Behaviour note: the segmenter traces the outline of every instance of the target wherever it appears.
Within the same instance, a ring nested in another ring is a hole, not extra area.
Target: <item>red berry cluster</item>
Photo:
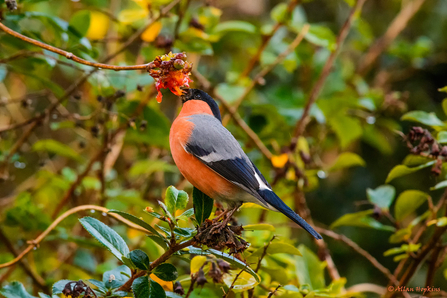
[[[171,53],[160,56],[157,56],[153,61],[148,64],[147,69],[149,73],[156,81],[156,88],[158,92],[156,101],[161,102],[162,98],[161,89],[169,88],[174,94],[180,96],[182,93],[181,86],[189,87],[189,83],[193,81],[189,77],[193,65],[187,62],[187,57],[185,53]]]

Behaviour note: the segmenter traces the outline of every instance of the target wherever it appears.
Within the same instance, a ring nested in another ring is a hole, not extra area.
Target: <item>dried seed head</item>
[[[204,273],[203,268],[200,268],[198,272],[198,276],[196,281],[197,285],[202,286],[206,283],[207,283],[207,281]]]
[[[223,260],[219,259],[218,258],[217,263],[219,267],[224,273],[228,273],[230,269],[230,264],[227,262]]]
[[[174,293],[175,293],[182,296],[186,293],[185,292],[180,282],[178,281],[177,280],[174,284],[173,289]]]

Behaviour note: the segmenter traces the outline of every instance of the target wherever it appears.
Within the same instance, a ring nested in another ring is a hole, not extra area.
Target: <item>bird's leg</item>
[[[234,208],[226,210],[226,216],[224,220],[222,222],[223,226],[227,226],[228,223],[231,219],[234,213],[238,210],[241,205],[239,202]]]

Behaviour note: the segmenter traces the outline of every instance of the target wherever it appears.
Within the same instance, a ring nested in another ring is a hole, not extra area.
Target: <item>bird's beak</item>
[[[181,87],[182,91],[182,93],[181,98],[183,104],[185,102],[190,98],[191,94],[191,90],[188,88]]]

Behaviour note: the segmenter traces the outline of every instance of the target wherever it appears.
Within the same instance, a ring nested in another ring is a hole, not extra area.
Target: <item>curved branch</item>
[[[147,64],[140,65],[126,66],[117,66],[101,63],[91,62],[84,59],[80,58],[72,53],[63,50],[28,37],[21,34],[11,29],[0,22],[0,29],[9,34],[26,42],[55,53],[63,56],[78,63],[98,68],[116,70],[114,71],[127,70],[143,70],[147,68]]]
[[[363,256],[376,268],[380,271],[391,281],[396,285],[399,283],[395,276],[391,274],[391,272],[374,258],[373,256],[363,249],[356,243],[347,237],[343,235],[338,234],[332,231],[324,229],[319,227],[314,228],[320,233],[330,237],[336,240],[342,241],[358,253]]]
[[[29,244],[27,248],[20,253],[16,258],[6,263],[0,264],[0,269],[8,267],[16,263],[20,260],[34,248],[38,246],[41,241],[61,222],[70,215],[81,211],[88,210],[94,210],[106,213],[107,215],[112,217],[122,222],[132,228],[146,233],[151,234],[150,232],[143,228],[133,223],[119,215],[114,213],[108,213],[109,209],[100,206],[92,205],[82,205],[71,209],[65,212],[61,215],[43,232],[39,236],[33,240],[28,241]]]

